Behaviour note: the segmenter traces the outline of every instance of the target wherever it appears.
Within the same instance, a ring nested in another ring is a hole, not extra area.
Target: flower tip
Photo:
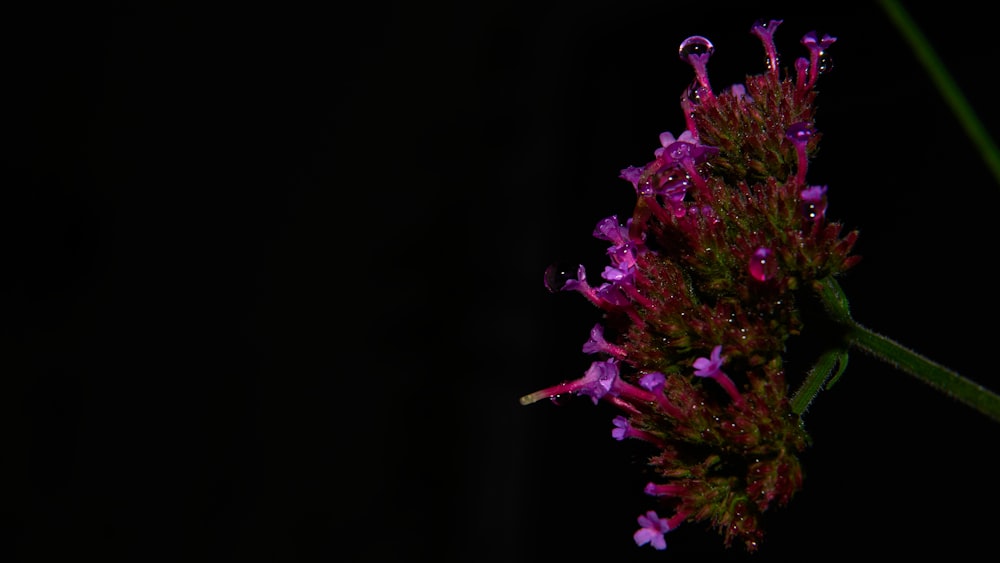
[[[537,392],[523,396],[519,398],[519,403],[523,406],[529,405],[537,402],[547,395]]]

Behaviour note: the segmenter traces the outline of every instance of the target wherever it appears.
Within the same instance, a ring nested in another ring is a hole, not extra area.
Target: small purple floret
[[[667,546],[664,536],[670,529],[668,518],[660,518],[655,511],[650,510],[644,515],[640,515],[637,520],[641,528],[635,532],[633,537],[637,545],[641,546],[648,543],[658,550],[664,550]]]

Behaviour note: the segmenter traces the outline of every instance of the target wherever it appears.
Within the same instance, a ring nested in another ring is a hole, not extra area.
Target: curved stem
[[[794,413],[800,415],[804,413],[818,393],[824,387],[829,388],[836,380],[846,367],[847,361],[847,352],[846,347],[835,346],[827,350],[822,354],[808,374],[805,380],[791,399],[791,408]],[[835,367],[838,372],[831,378]]]
[[[1000,395],[921,355],[893,340],[855,322],[850,316],[846,298],[838,283],[832,277],[816,282],[815,288],[832,319],[844,329],[844,340],[848,346],[859,349],[919,379],[945,394],[973,408],[994,420],[1000,422]],[[833,363],[828,362],[827,372],[832,369]]]

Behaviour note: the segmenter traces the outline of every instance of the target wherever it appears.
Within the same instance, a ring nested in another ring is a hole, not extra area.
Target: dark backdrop
[[[633,546],[634,517],[652,506],[642,492],[642,448],[609,439],[611,412],[586,401],[519,406],[518,396],[581,374],[590,360],[579,351],[597,312],[575,294],[547,294],[542,272],[553,261],[600,263],[603,246],[589,235],[598,218],[631,210],[633,192],[617,171],[649,160],[660,131],[684,129],[677,96],[692,76],[675,51],[686,35],[706,35],[717,45],[708,70],[717,89],[762,70],[763,53],[748,29],[757,18],[786,20],[776,35],[786,66],[805,52],[797,40],[810,29],[836,36],[833,71],[821,78],[817,126],[826,135],[809,179],[829,186],[831,216],[860,231],[862,263],[843,280],[858,320],[995,389],[995,218],[1000,188],[902,38],[874,1],[842,9],[833,3],[509,2],[386,2],[347,8],[143,4],[64,9],[41,7],[7,17],[4,48],[5,122],[3,352],[4,510],[10,517],[9,561],[231,561],[235,562],[396,561],[521,562],[612,558],[619,561],[742,560],[712,532],[690,524],[668,535],[667,553]],[[885,364],[855,354],[840,384],[821,395],[805,420],[815,444],[805,455],[805,490],[786,508],[770,512],[760,561],[807,560],[812,557],[971,555],[994,549],[998,425]],[[998,130],[991,83],[998,51],[993,22],[966,1],[911,9],[989,128]]]

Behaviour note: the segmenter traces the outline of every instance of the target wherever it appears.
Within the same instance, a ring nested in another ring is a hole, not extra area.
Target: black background
[[[503,2],[373,3],[367,7],[134,4],[68,9],[43,6],[5,17],[5,120],[3,351],[4,510],[10,517],[9,561],[380,561],[520,562],[609,558],[619,561],[745,560],[739,548],[724,550],[716,533],[690,523],[668,535],[666,553],[634,546],[635,517],[653,506],[643,492],[642,447],[610,439],[612,411],[585,401],[519,406],[518,396],[581,374],[590,361],[579,349],[598,314],[579,295],[546,293],[541,274],[552,261],[600,265],[604,246],[590,235],[597,219],[631,210],[634,194],[618,171],[650,160],[659,131],[684,129],[677,97],[693,76],[675,50],[687,35],[707,35],[717,46],[708,71],[717,90],[763,69],[763,51],[749,30],[755,19],[785,19],[776,36],[785,66],[806,53],[797,40],[808,30],[835,35],[834,70],[820,78],[817,126],[826,135],[809,180],[829,186],[831,217],[860,230],[862,263],[842,280],[857,320],[994,389],[997,309],[993,273],[1000,188],[906,43],[874,1],[839,10],[835,3]],[[806,486],[788,507],[769,512],[760,562],[863,556],[969,556],[993,550],[997,520],[996,423],[884,364],[855,353],[841,383],[821,395],[805,419],[815,445],[804,455]],[[993,82],[998,51],[994,23],[968,1],[909,8],[988,127],[997,130]]]

